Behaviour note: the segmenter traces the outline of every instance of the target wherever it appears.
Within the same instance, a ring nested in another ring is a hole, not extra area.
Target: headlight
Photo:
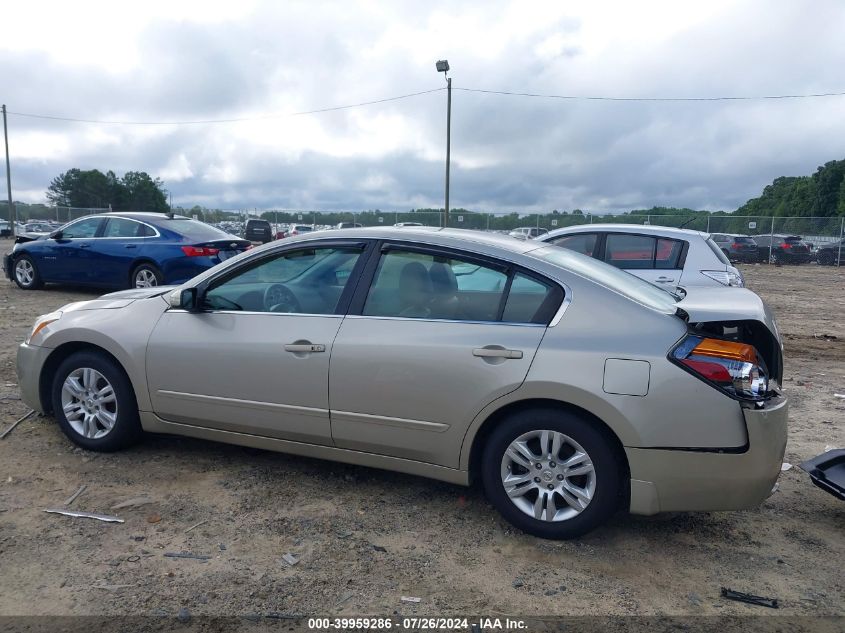
[[[39,316],[36,320],[28,337],[26,338],[25,343],[29,344],[46,327],[52,323],[60,319],[62,315],[62,311],[57,311]]]

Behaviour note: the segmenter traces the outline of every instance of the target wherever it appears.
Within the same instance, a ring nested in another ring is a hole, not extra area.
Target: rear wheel
[[[71,355],[61,363],[55,375],[52,388],[52,402],[54,414],[62,430],[72,442],[86,449],[104,452],[119,450],[136,442],[142,434],[134,392],[127,376],[113,360],[103,354],[91,351],[82,351]]]
[[[483,453],[482,477],[486,493],[491,502],[509,522],[527,533],[544,538],[565,539],[579,537],[602,524],[618,509],[621,467],[609,441],[593,422],[571,412],[550,408],[533,408],[511,414],[490,434]]]
[[[136,288],[148,288],[162,285],[164,280],[163,275],[159,269],[152,264],[144,263],[136,267],[131,274],[131,287]]]
[[[832,250],[822,250],[818,255],[818,263],[822,265],[833,265],[835,262],[835,258],[834,254]]]
[[[43,282],[33,259],[28,255],[21,255],[13,263],[14,278],[15,282],[21,289],[28,290],[38,289],[43,286]]]

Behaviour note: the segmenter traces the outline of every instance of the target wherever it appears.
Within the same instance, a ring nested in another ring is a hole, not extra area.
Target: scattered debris
[[[385,547],[373,544],[372,546],[375,551],[381,552],[385,552],[387,551]]]
[[[63,505],[66,507],[70,506],[87,488],[87,485],[83,484],[80,488],[65,501]]]
[[[185,530],[185,533],[189,532],[198,527],[204,524],[208,523],[208,520],[203,520],[191,526]]]
[[[809,474],[813,484],[839,499],[845,501],[845,449],[833,449],[801,463],[800,467]]]
[[[353,593],[347,593],[338,600],[335,604],[335,606],[338,606],[348,601],[355,596],[354,595]]]
[[[792,464],[787,462],[783,462],[781,467],[781,471],[784,472],[789,470],[793,468]]]
[[[191,620],[191,616],[190,611],[185,607],[181,607],[177,615],[177,618],[180,622],[185,623],[189,622]]]
[[[845,399],[845,394],[842,394],[834,393],[834,397],[836,398]]]
[[[402,602],[416,604],[421,602],[421,598],[417,597],[407,596],[401,596],[400,600]]]
[[[736,591],[723,587],[721,589],[721,596],[727,599],[746,603],[758,606],[762,606],[775,609],[779,608],[778,600],[775,598],[767,598],[747,593]]]
[[[110,509],[120,509],[125,508],[136,507],[149,504],[154,503],[154,500],[148,497],[135,497],[112,505]]]
[[[512,586],[515,588],[519,588],[523,586],[524,586],[524,582],[521,578],[517,578],[512,582]]]
[[[4,439],[7,435],[11,433],[20,423],[27,419],[35,413],[35,410],[31,410],[23,416],[17,420],[7,429],[0,435],[0,440]]]
[[[337,537],[340,539],[344,539],[348,538],[354,534],[354,532],[350,530],[342,530],[337,532]]]
[[[224,543],[220,543],[219,542],[218,547],[220,551],[226,551],[227,547]]]
[[[284,561],[287,565],[292,566],[296,565],[300,559],[291,553],[287,553],[282,556],[282,561]]]
[[[209,555],[196,554],[191,552],[167,552],[162,555],[170,558],[181,558],[201,560],[210,560],[212,557]]]
[[[139,562],[141,557],[137,555],[134,555],[127,557],[126,561],[129,562],[134,563]]]
[[[815,333],[814,332],[813,337],[817,339],[828,340],[828,341],[833,340],[837,340],[838,337],[834,335],[825,333]]]
[[[79,518],[89,518],[107,522],[124,523],[124,520],[118,517],[109,515],[70,510],[59,508],[51,508],[43,510],[44,512],[64,515]]]
[[[161,516],[158,514],[153,514],[149,515],[146,519],[147,523],[153,524],[158,523],[161,521]]]

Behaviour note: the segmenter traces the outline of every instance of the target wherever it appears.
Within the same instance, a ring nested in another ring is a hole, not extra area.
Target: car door
[[[507,264],[444,250],[389,244],[373,257],[363,276],[349,315],[344,319],[333,347],[329,383],[332,435],[338,447],[415,460],[456,468],[465,431],[478,412],[493,400],[518,388],[523,382],[550,317],[563,299],[563,289],[515,270]]]
[[[46,280],[88,284],[96,277],[95,255],[92,250],[104,220],[102,216],[95,216],[80,219],[63,227],[61,237],[57,239],[48,239],[48,245],[45,249],[42,256],[47,262],[44,268]]]
[[[298,244],[251,259],[213,279],[203,294],[202,311],[168,310],[157,324],[148,343],[147,360],[148,383],[154,412],[166,420],[210,428],[317,444],[331,445],[327,382],[332,347],[361,264],[365,243],[348,241],[322,242],[318,244]]]
[[[128,218],[114,217],[108,217],[101,236],[92,246],[99,263],[96,275],[96,282],[106,286],[125,287],[129,285],[132,265],[143,254],[145,241],[143,236],[147,234],[146,230],[147,226],[137,221]]]
[[[561,235],[547,241],[557,246],[578,252],[591,257],[595,257],[598,255],[599,237],[598,233],[588,233],[579,232],[575,233]]]
[[[624,270],[652,283],[669,286],[676,286],[681,283],[682,271],[681,257],[683,252],[683,241],[649,235],[609,232],[605,236],[604,253],[604,261]]]

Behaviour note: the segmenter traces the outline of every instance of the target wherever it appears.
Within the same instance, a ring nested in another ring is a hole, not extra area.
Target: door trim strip
[[[316,417],[324,418],[328,416],[328,409],[301,406],[223,397],[166,390],[158,390],[157,395],[196,402],[219,404],[242,408],[249,408],[268,411],[290,411],[305,415],[312,415]]]
[[[450,428],[449,424],[377,415],[332,410],[330,413],[332,424],[339,422],[366,423],[405,429],[439,433],[443,433]]]

